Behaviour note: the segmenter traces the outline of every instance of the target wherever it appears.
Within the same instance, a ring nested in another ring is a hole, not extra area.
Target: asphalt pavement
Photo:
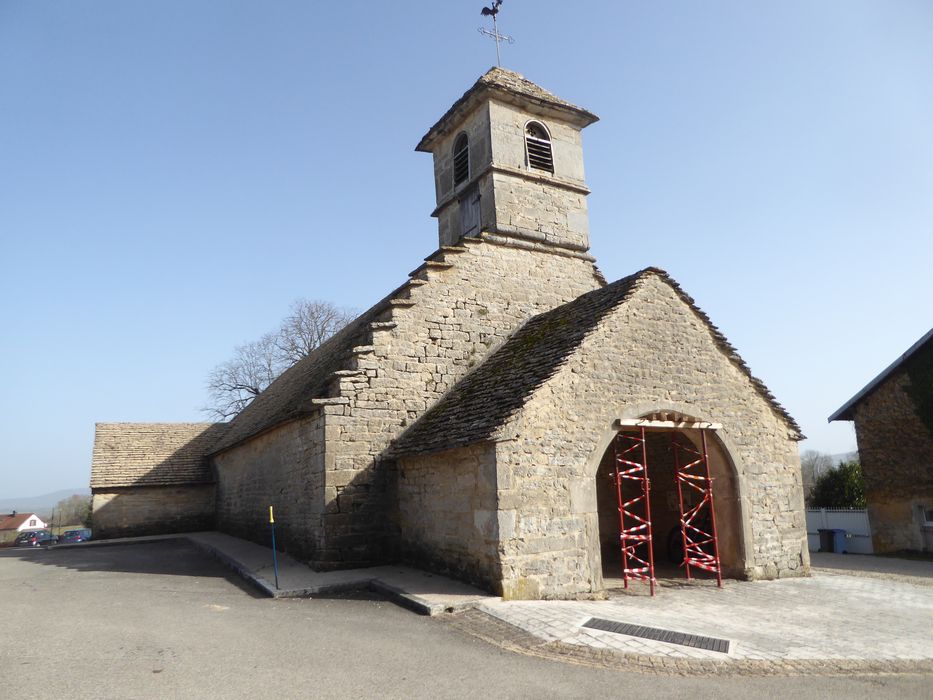
[[[0,614],[5,632],[0,639],[0,686],[8,696],[87,698],[133,698],[452,697],[690,697],[746,698],[750,696],[845,697],[929,697],[930,676],[912,674],[720,678],[633,673],[569,663],[510,652],[467,633],[443,617],[418,616],[371,593],[335,593],[311,599],[270,599],[185,541],[172,541],[122,546],[41,550],[7,550],[0,553]]]

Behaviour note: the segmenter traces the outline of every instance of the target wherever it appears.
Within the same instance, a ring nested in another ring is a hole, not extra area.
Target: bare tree
[[[52,512],[53,518],[59,525],[70,526],[74,525],[87,526],[90,520],[91,510],[91,497],[75,494],[59,501],[54,508]]]
[[[276,336],[276,344],[280,354],[279,361],[289,367],[306,356],[351,321],[355,315],[352,311],[334,306],[329,302],[299,299],[291,305],[289,315],[284,319]]]
[[[819,478],[824,474],[833,468],[832,456],[815,450],[807,450],[801,456],[801,460],[802,476],[805,500],[809,503],[813,488]]]
[[[208,378],[209,405],[202,409],[214,420],[228,420],[239,413],[281,373],[310,353],[354,318],[353,312],[322,301],[299,299],[291,305],[289,314],[275,332],[265,334],[259,340],[237,346],[233,357],[212,370]]]

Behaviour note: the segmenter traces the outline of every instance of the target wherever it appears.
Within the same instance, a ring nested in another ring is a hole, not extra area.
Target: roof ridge
[[[748,377],[754,388],[801,438],[799,426],[748,367],[725,337],[693,300],[666,271],[657,267],[648,267],[532,317],[514,331],[505,342],[460,380],[393,443],[386,456],[395,457],[405,454],[428,453],[494,439],[534,392],[549,380],[599,325],[599,321],[619,306],[629,301],[645,280],[653,276],[661,278],[704,324],[719,350]],[[503,376],[519,377],[517,382],[504,381]]]
[[[565,303],[531,317],[513,331],[506,341],[457,382],[397,439],[386,452],[389,457],[407,453],[428,452],[462,446],[491,437],[494,431],[524,406],[528,396],[555,374],[569,355],[593,330],[604,315],[627,300],[645,275],[646,269],[585,293]],[[457,431],[469,433],[450,439],[453,426],[444,425],[444,412],[455,403],[477,405],[477,419],[467,427],[457,426]],[[513,371],[522,376],[525,383],[518,390],[505,393],[507,382],[495,381],[497,376],[507,371]],[[552,347],[546,361],[529,363],[525,346]],[[596,314],[565,314],[569,307],[597,307]],[[421,437],[427,437],[426,446],[418,447]],[[435,419],[442,424],[439,429],[431,424]],[[569,327],[568,315],[577,326]],[[493,405],[493,411],[486,410],[487,405]]]
[[[453,104],[444,114],[425,134],[416,147],[416,151],[429,151],[436,135],[443,132],[442,126],[456,114],[473,108],[483,95],[490,91],[518,96],[540,106],[547,105],[563,113],[572,120],[577,120],[581,128],[598,121],[599,117],[591,112],[557,96],[521,74],[511,70],[494,66],[476,80]]]
[[[870,394],[902,365],[931,340],[933,340],[933,327],[916,342],[871,380],[828,418],[828,422],[839,420],[853,420],[850,409]]]

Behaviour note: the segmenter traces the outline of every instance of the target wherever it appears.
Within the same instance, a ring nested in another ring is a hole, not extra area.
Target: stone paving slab
[[[480,609],[547,642],[640,655],[651,655],[675,659],[759,661],[933,661],[933,634],[929,633],[933,616],[933,589],[909,583],[839,574],[825,575],[817,573],[813,577],[754,582],[725,581],[722,590],[707,584],[679,586],[675,589],[661,589],[656,597],[616,594],[609,601],[539,601],[485,602]],[[729,654],[582,627],[592,617],[730,640]]]

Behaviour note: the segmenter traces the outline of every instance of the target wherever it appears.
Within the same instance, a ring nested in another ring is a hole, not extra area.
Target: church
[[[96,531],[107,536],[212,528],[267,544],[269,505],[274,505],[279,548],[321,570],[401,561],[466,581],[509,599],[600,597],[613,579],[651,584],[665,567],[699,577],[758,579],[807,575],[809,567],[798,444],[800,428],[686,292],[662,269],[648,268],[608,283],[591,256],[581,132],[598,117],[548,92],[517,73],[496,67],[484,74],[425,134],[416,149],[433,156],[439,245],[398,287],[281,376],[228,424],[97,424],[91,479]]]

